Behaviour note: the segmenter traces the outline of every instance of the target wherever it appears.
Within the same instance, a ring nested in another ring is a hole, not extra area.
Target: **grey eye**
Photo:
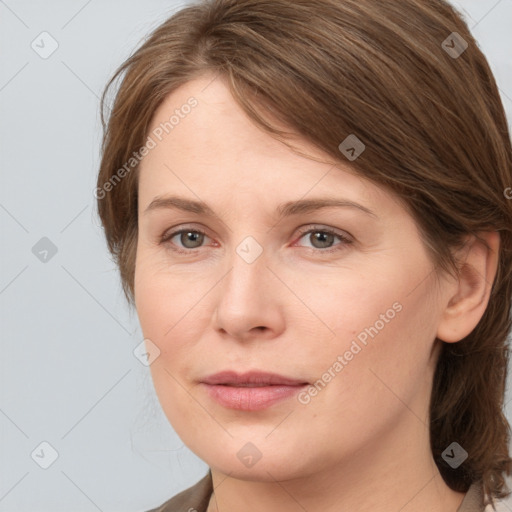
[[[319,248],[323,248],[330,247],[334,241],[337,235],[323,231],[314,231],[309,233],[310,241],[312,241],[314,247]],[[318,242],[318,245],[315,243]]]
[[[204,234],[197,231],[183,231],[178,233],[180,242],[185,248],[192,249],[196,248],[201,246],[204,240]]]

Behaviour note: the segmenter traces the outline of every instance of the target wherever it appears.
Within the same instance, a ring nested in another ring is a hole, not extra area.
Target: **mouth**
[[[310,383],[300,379],[295,379],[273,373],[256,371],[247,372],[242,374],[232,371],[223,371],[204,378],[201,382],[206,384],[215,385],[223,385],[241,387],[285,386],[295,386],[304,385]]]
[[[232,371],[225,371],[210,376],[201,380],[201,384],[211,398],[224,407],[244,411],[255,411],[265,409],[277,403],[290,398],[296,394],[310,383],[301,379],[295,379],[272,373],[255,371],[239,374]]]

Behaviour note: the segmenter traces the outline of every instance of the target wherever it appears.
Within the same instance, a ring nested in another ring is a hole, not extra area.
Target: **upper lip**
[[[278,374],[259,371],[251,371],[243,373],[238,373],[234,371],[223,371],[212,375],[211,375],[201,380],[202,383],[213,385],[218,385],[222,384],[227,385],[237,385],[241,386],[246,385],[258,385],[262,386],[277,385],[284,385],[293,386],[309,384],[303,380],[290,378]]]

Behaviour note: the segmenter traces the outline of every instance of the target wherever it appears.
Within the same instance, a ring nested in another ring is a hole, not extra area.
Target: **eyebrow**
[[[279,219],[295,215],[313,212],[324,208],[343,207],[357,209],[373,217],[378,218],[376,214],[368,208],[350,200],[334,198],[321,198],[317,199],[303,199],[295,201],[290,201],[279,205],[276,209]],[[144,212],[144,214],[159,209],[177,209],[192,213],[212,216],[216,216],[215,212],[207,205],[203,202],[188,199],[176,196],[157,196],[151,202]]]

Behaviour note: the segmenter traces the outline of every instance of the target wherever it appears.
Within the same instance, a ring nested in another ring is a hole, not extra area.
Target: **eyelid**
[[[299,232],[300,234],[299,239],[303,237],[306,234],[310,232],[327,232],[339,237],[348,243],[352,243],[354,240],[350,234],[345,231],[335,228],[324,225],[318,224],[311,224],[304,227],[299,228]]]
[[[347,246],[353,245],[354,241],[352,236],[345,232],[328,226],[312,224],[302,228],[300,228],[300,235],[293,244],[294,245],[303,237],[309,233],[318,232],[322,232],[331,234],[339,238],[341,242],[332,246],[332,247],[321,249],[313,247],[301,246],[307,252],[316,256],[329,255],[341,252],[347,249]]]
[[[170,240],[180,233],[189,231],[190,232],[196,232],[201,234],[209,238],[211,238],[203,228],[200,228],[193,226],[182,225],[167,229],[163,234],[159,236],[159,243],[161,244],[170,243]],[[186,252],[190,253],[201,248],[201,247],[194,249],[186,249],[184,250],[180,248],[176,250],[179,252]]]
[[[341,250],[336,247],[341,246],[351,245],[354,241],[352,236],[346,232],[332,227],[316,224],[310,224],[297,229],[299,229],[299,235],[293,243],[294,245],[305,235],[311,232],[323,232],[331,234],[339,238],[342,243],[338,244],[333,247],[324,249],[320,249],[312,247],[303,247],[306,249],[315,253],[329,253]],[[192,226],[183,225],[168,229],[159,238],[159,244],[167,244],[177,235],[187,231],[199,233],[209,238],[211,238],[203,228]],[[193,249],[183,249],[179,247],[172,249],[179,253],[185,253],[192,254],[203,248],[203,246]]]

